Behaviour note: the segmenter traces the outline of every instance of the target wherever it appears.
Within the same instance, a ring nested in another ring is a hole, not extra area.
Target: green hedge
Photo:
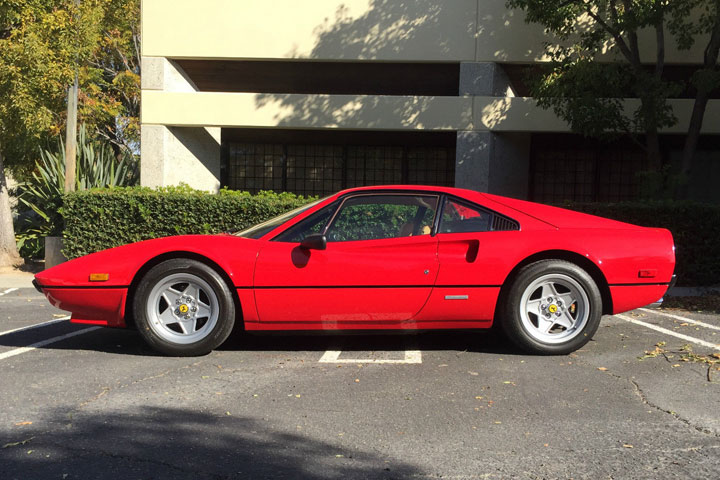
[[[136,187],[84,191],[65,195],[62,212],[65,222],[64,238],[65,244],[64,252],[70,259],[111,247],[147,239],[179,234],[212,233],[245,228],[314,200],[288,193],[276,194],[268,191],[254,196],[248,193],[223,190],[218,194],[210,194],[183,187],[166,188],[158,190]],[[666,228],[673,233],[676,246],[678,285],[720,285],[720,206],[690,203],[642,203],[586,204],[571,203],[558,206],[639,225]]]
[[[222,189],[219,194],[211,194],[184,187],[172,187],[155,190],[140,187],[97,189],[72,193],[64,196],[64,205],[61,211],[65,222],[64,239],[64,253],[70,259],[105,249],[142,240],[180,234],[206,234],[238,229],[243,229],[314,200],[289,193],[262,192],[258,195]]]
[[[676,273],[678,277],[678,285],[695,286],[715,285],[720,284],[720,205],[714,205],[682,202],[674,203],[634,203],[598,204],[564,204],[558,206],[643,226],[666,228],[672,232],[676,247]]]

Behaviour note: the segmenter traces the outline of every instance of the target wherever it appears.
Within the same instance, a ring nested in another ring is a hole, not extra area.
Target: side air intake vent
[[[497,214],[493,216],[492,227],[492,231],[512,231],[519,230],[519,226],[517,222],[506,217],[501,216]]]

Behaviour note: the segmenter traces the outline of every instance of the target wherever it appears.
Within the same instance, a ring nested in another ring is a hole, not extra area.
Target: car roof
[[[399,191],[444,193],[456,195],[462,197],[473,197],[481,194],[476,191],[453,187],[424,185],[380,185],[378,186],[370,186],[356,187],[343,190],[337,193],[337,196],[342,196],[354,193],[363,192],[374,192],[391,191],[395,192]]]

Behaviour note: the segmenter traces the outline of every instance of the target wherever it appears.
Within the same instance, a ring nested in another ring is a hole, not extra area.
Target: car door
[[[510,246],[514,245],[518,238],[517,224],[512,219],[508,219],[478,205],[449,196],[444,200],[438,224],[438,255],[440,266],[435,288],[426,308],[422,311],[423,319],[434,319],[444,321],[458,321],[489,320],[493,318],[496,303],[500,290],[506,263],[503,258]]]
[[[344,198],[335,212],[318,212],[265,244],[259,252],[254,277],[254,291],[260,322],[297,324],[299,328],[359,328],[396,326],[419,312],[428,298],[438,272],[437,241],[430,233],[438,203],[438,195],[406,193],[363,193]],[[327,240],[326,249],[307,249],[299,246],[303,238],[312,233],[324,233]]]

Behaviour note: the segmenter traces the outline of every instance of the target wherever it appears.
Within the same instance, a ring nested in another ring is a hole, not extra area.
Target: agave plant
[[[63,143],[59,140],[57,152],[42,149],[30,178],[18,186],[18,216],[15,230],[19,250],[24,257],[37,257],[43,255],[44,247],[43,237],[60,235],[63,229],[63,220],[60,212],[65,183],[65,151]],[[79,128],[75,185],[77,191],[92,188],[115,187],[136,185],[139,180],[138,162],[131,153],[127,152],[118,160],[109,145],[89,140],[85,126]]]

